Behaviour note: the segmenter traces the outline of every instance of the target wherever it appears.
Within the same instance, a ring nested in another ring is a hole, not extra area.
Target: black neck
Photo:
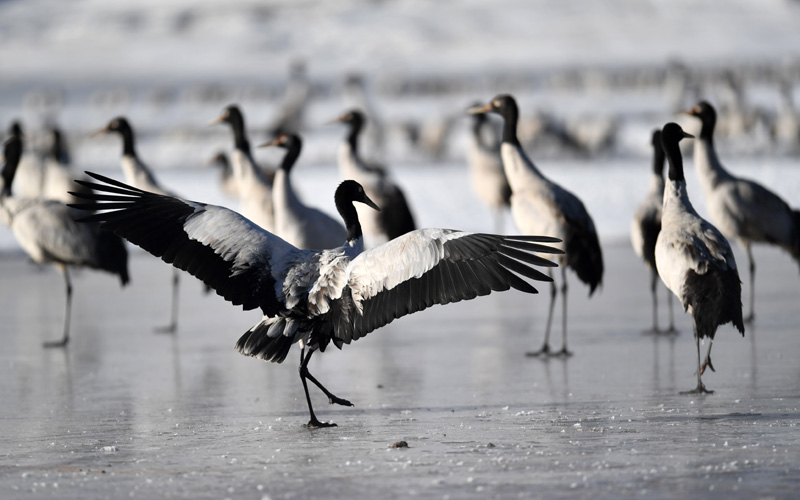
[[[246,136],[244,118],[238,113],[231,117],[230,124],[231,125],[234,137],[235,147],[249,155],[251,153],[250,144]]]
[[[66,148],[61,132],[58,130],[52,130],[52,143],[50,151],[50,155],[57,161],[64,164],[69,164],[70,160],[69,153]]]
[[[361,238],[363,234],[356,210],[352,201],[350,200],[342,199],[337,195],[335,198],[335,203],[337,210],[344,221],[347,232],[347,241],[351,242]]]
[[[702,119],[702,126],[699,137],[704,140],[708,143],[713,145],[713,135],[715,127],[716,117],[707,117],[704,119]]]
[[[660,139],[658,143],[653,144],[654,151],[653,158],[653,173],[663,178],[664,164],[666,158],[664,152]]]
[[[296,162],[301,152],[302,146],[302,140],[298,137],[292,137],[287,145],[287,151],[282,161],[280,168],[288,174]]]
[[[675,142],[665,141],[662,137],[662,143],[663,149],[669,164],[669,179],[673,181],[685,181],[682,159],[679,144],[676,140]]]
[[[500,114],[504,117],[503,136],[503,142],[516,146],[520,146],[520,143],[517,137],[518,109],[515,104],[504,106]]]
[[[355,119],[349,123],[350,129],[347,138],[348,143],[349,143],[354,154],[357,154],[358,150],[358,138],[361,131],[363,125],[361,120]]]
[[[3,179],[2,196],[10,196],[12,193],[12,185],[21,156],[22,152],[22,143],[19,136],[12,136],[7,142],[4,147],[5,164],[0,175]]]
[[[128,156],[137,157],[135,149],[135,144],[134,135],[132,129],[128,126],[122,126],[118,131],[122,137],[123,141],[123,155]]]

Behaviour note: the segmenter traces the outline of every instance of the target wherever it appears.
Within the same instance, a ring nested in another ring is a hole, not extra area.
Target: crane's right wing
[[[286,306],[282,286],[286,274],[293,264],[312,257],[313,252],[300,250],[233,211],[222,207],[183,200],[175,197],[147,192],[101,175],[87,172],[91,177],[103,183],[76,181],[94,190],[94,193],[71,193],[76,196],[94,202],[71,205],[75,208],[102,212],[79,219],[84,222],[97,221],[102,227],[115,233],[180,269],[188,272],[202,281],[227,300],[248,310],[258,307],[268,316],[274,316]]]

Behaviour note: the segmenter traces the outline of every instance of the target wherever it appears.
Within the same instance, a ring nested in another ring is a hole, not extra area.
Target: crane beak
[[[105,133],[109,132],[109,127],[107,124],[107,126],[95,131],[91,132],[88,137],[96,137]]]
[[[281,137],[277,137],[271,141],[266,142],[259,145],[257,147],[261,148],[265,147],[278,146],[282,144],[282,140]]]
[[[692,116],[699,116],[699,109],[696,105],[692,108],[687,110],[682,111],[681,114],[684,114]]]
[[[224,114],[222,115],[208,123],[208,126],[211,126],[223,123],[225,120],[226,116]]]
[[[345,113],[335,118],[330,120],[323,123],[325,125],[330,125],[339,123],[343,123],[347,121],[347,117],[349,113]]]
[[[359,200],[357,201],[359,201],[379,212],[381,212],[381,209],[365,194],[363,199]]]
[[[487,104],[470,107],[465,111],[469,114],[483,114],[492,111],[492,107],[491,103],[487,103]]]

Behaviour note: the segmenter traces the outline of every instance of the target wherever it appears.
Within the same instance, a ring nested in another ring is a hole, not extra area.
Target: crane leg
[[[551,291],[548,317],[547,319],[544,343],[542,347],[539,351],[531,352],[527,352],[525,356],[534,357],[542,356],[546,357],[550,355],[549,339],[555,303],[557,294],[557,289],[554,280],[551,284]],[[548,273],[552,279],[552,271],[549,267]]]
[[[308,370],[307,365],[314,351],[311,348],[306,356],[305,351],[305,346],[301,351],[301,361],[299,371],[305,394],[310,416],[310,422],[306,425],[310,428],[321,427],[329,427],[336,426],[336,423],[326,422],[322,422],[317,419],[314,413],[307,385],[307,379],[315,384],[329,399],[329,404],[338,404],[344,406],[354,406],[351,402],[337,397],[329,391],[318,381],[312,376]]]
[[[755,296],[755,274],[756,268],[752,253],[751,245],[748,243],[746,246],[746,251],[749,263],[750,279],[750,296],[749,301],[750,311],[748,316],[744,320],[745,323],[753,323],[755,318],[754,308]]]
[[[72,286],[67,267],[62,265],[63,266],[59,266],[65,279],[66,293],[66,306],[62,340],[55,341],[48,341],[43,343],[43,346],[47,348],[58,347],[65,347],[69,340],[69,333],[71,317]]]
[[[704,373],[706,368],[710,368],[712,372],[716,370],[715,369],[711,361],[710,354],[713,343],[713,339],[709,339],[709,344],[706,355],[705,359],[700,367],[700,374]]]
[[[687,391],[683,391],[679,394],[689,395],[694,394],[709,394],[715,392],[707,389],[702,382],[701,377],[702,373],[701,368],[700,341],[700,339],[693,319],[694,334],[696,343],[697,355],[697,364],[698,368],[696,373],[697,375],[697,387],[693,390]]]
[[[669,315],[669,326],[665,333],[675,334],[677,331],[674,325],[673,299],[673,294],[667,289],[667,300]]]
[[[177,325],[179,290],[179,270],[173,267],[172,288],[171,316],[169,325],[155,329],[157,333],[165,333],[172,334],[177,331]]]
[[[658,275],[655,270],[651,270],[651,281],[650,286],[652,302],[652,321],[653,319],[652,329],[645,333],[660,333],[660,330],[658,326],[658,306],[657,291]]]
[[[562,281],[563,281],[561,289],[562,295],[562,349],[556,353],[556,356],[570,357],[574,354],[567,349],[567,307],[568,287],[566,266],[561,266],[562,274]]]

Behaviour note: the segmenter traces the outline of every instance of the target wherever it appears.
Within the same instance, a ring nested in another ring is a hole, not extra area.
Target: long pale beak
[[[359,201],[379,212],[381,212],[381,210],[365,193],[364,197],[365,198],[357,201]]]
[[[260,148],[265,147],[277,146],[281,145],[282,141],[281,137],[277,137],[279,138],[276,138],[271,141],[266,142],[256,146]]]
[[[219,124],[224,122],[226,117],[224,116],[226,115],[222,115],[208,123],[208,126],[211,126]]]
[[[109,132],[109,127],[107,126],[101,129],[91,132],[88,137],[96,137],[105,133]]]
[[[693,107],[693,108],[679,112],[682,114],[686,114],[692,116],[698,116],[699,112],[699,111],[698,107]]]
[[[325,122],[324,121],[323,125],[329,125],[346,122],[347,113]]]
[[[488,104],[476,106],[468,108],[466,111],[469,114],[481,114],[486,113],[492,111],[492,107],[491,103],[486,103]]]

